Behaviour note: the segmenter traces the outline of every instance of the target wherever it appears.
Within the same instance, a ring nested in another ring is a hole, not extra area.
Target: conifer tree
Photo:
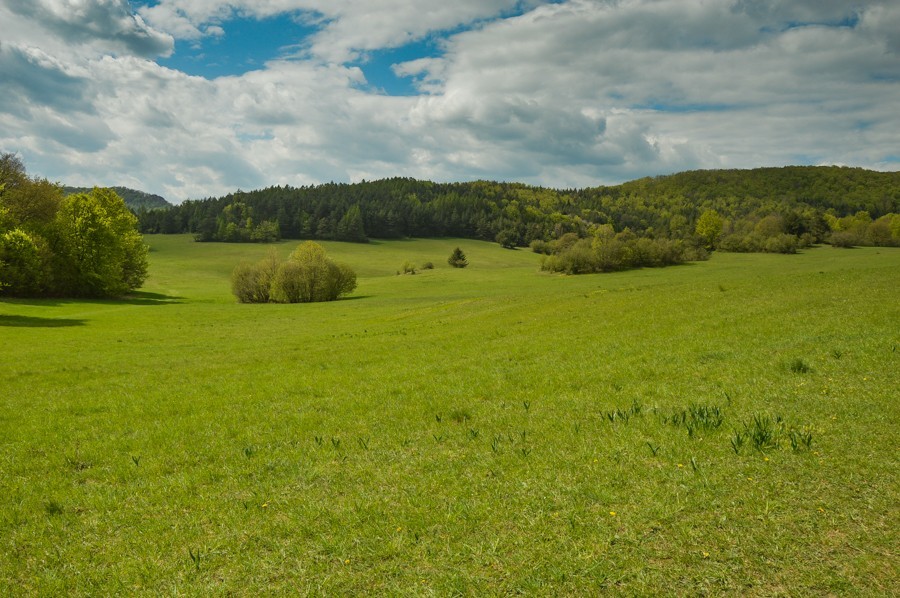
[[[456,247],[453,251],[448,259],[448,264],[456,268],[465,268],[468,264],[467,258],[463,252],[460,247]]]

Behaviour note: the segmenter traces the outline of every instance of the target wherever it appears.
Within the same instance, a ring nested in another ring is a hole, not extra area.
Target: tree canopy
[[[108,297],[119,296],[142,285],[147,273],[147,247],[137,229],[137,219],[115,192],[109,189],[94,188],[89,192],[64,196],[61,187],[45,180],[29,178],[20,160],[13,154],[2,154],[0,158],[0,294],[12,296],[71,296]]]
[[[625,232],[651,239],[667,238],[710,249],[749,251],[775,250],[789,234],[797,246],[830,240],[832,233],[843,232],[855,244],[900,244],[900,232],[892,227],[900,207],[900,174],[842,167],[788,167],[747,170],[696,171],[638,180],[616,186],[563,190],[493,182],[439,183],[402,178],[346,184],[334,183],[303,187],[281,186],[186,202],[171,209],[139,212],[142,232],[193,233],[199,241],[261,241],[276,238],[364,241],[369,238],[428,237],[451,236],[496,241],[507,247],[527,246],[534,241],[550,242],[570,233],[590,239],[598,227],[610,224],[616,233]]]

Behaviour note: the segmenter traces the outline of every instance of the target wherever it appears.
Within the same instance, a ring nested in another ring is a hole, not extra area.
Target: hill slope
[[[761,218],[775,214],[797,224],[797,231],[823,231],[826,214],[839,218],[866,211],[871,219],[900,211],[900,172],[885,173],[845,167],[788,167],[747,170],[696,171],[633,181],[622,185],[575,190],[559,190],[496,182],[436,183],[406,178],[397,178],[351,184],[328,184],[298,188],[283,186],[188,202],[165,212],[150,213],[140,219],[143,232],[196,233],[199,240],[263,240],[274,228],[281,237],[350,240],[377,238],[457,236],[494,241],[500,235],[512,245],[526,245],[535,240],[550,240],[572,231],[584,237],[597,225],[610,224],[617,232],[627,228],[639,235],[685,238],[693,235],[698,217],[706,210],[716,210],[721,216],[752,229]],[[265,222],[266,234],[252,234]]]
[[[163,209],[167,209],[174,206],[165,199],[158,195],[152,194],[142,191],[120,186],[111,187],[117,194],[123,198],[127,206],[133,210],[137,211],[142,208],[146,210]],[[88,192],[92,188],[82,187],[76,187],[64,186],[64,193],[68,195],[76,193]]]

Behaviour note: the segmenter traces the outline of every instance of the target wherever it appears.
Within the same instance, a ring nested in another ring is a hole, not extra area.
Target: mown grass
[[[539,273],[535,254],[457,239],[326,245],[331,255],[356,267],[360,285],[351,298],[325,305],[238,305],[229,294],[228,272],[240,258],[257,259],[267,247],[193,243],[185,236],[152,236],[151,276],[142,292],[124,301],[4,301],[0,306],[0,593],[6,595],[165,594],[594,595],[605,592],[632,594],[898,594],[898,411],[900,251],[885,249],[834,250],[820,247],[795,256],[715,254],[709,262],[658,270],[565,278]],[[446,266],[446,256],[460,244],[472,264],[462,271]],[[437,265],[414,276],[395,276],[405,261]]]

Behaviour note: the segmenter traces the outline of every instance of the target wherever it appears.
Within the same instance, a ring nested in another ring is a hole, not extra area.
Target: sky
[[[0,0],[0,151],[19,154],[30,174],[76,186],[121,185],[159,194],[174,203],[274,185],[297,186],[401,176],[438,181],[499,180],[562,188],[618,184],[636,178],[696,169],[833,164],[900,171],[900,3],[895,0],[125,0]]]

